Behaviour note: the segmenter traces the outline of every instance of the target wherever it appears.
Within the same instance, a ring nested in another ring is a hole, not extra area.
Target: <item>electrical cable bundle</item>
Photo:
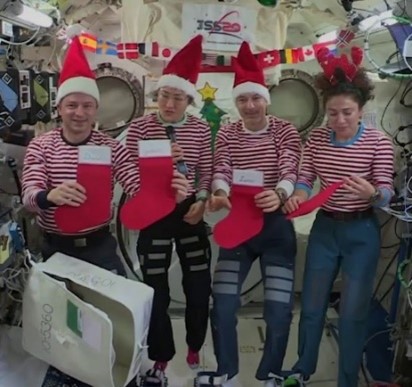
[[[12,247],[11,255],[7,260],[11,262],[10,266],[1,271],[0,272],[0,324],[15,325],[19,326],[21,323],[21,310],[24,290],[31,267],[32,257],[29,251],[24,248],[18,250]],[[23,235],[20,229],[18,228],[18,237],[21,241],[17,243],[18,247],[24,246]],[[14,238],[12,239],[12,246],[16,245]]]
[[[412,263],[411,259],[407,259],[400,263],[400,264],[398,268],[397,275],[399,280],[401,284],[405,289],[406,294],[408,303],[411,309],[412,309],[412,276],[410,279],[406,279],[404,276],[405,269],[409,266],[408,265]]]

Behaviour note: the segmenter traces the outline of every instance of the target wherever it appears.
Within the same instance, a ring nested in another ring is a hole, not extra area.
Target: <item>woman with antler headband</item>
[[[365,127],[361,120],[364,106],[372,97],[373,86],[364,69],[359,67],[362,61],[363,51],[355,46],[352,50],[352,62],[344,55],[337,57],[331,55],[327,49],[318,52],[317,58],[324,71],[316,77],[317,87],[322,90],[327,117],[327,125],[313,130],[304,148],[302,163],[298,181],[294,193],[285,205],[285,211],[291,212],[297,209],[310,195],[315,179],[319,177],[322,188],[343,180],[343,185],[321,207],[311,230],[308,243],[302,297],[302,306],[299,329],[299,359],[292,369],[292,375],[287,378],[285,385],[304,386],[304,382],[315,372],[331,287],[341,267],[343,281],[339,311],[339,373],[337,386],[342,387],[357,387],[359,370],[365,341],[368,313],[380,250],[380,228],[373,209],[387,205],[393,194],[394,153],[391,141],[378,129]]]

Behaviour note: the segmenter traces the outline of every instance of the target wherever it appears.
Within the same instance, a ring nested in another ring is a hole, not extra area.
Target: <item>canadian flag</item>
[[[302,47],[302,53],[305,61],[308,61],[313,60],[316,58],[315,51],[313,47],[314,46],[309,45],[307,46]]]
[[[313,44],[314,45],[305,46],[301,48],[303,56],[305,61],[308,61],[316,59],[316,55],[318,51],[322,48],[326,47],[327,48],[331,51],[333,52],[337,47],[337,40],[330,40],[332,41],[321,42]]]

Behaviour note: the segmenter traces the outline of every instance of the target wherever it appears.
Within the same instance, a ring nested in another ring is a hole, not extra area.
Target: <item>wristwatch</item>
[[[370,196],[369,200],[372,204],[373,203],[379,200],[381,195],[381,192],[377,189],[375,187],[375,192]]]
[[[287,195],[285,191],[283,189],[279,188],[277,189],[275,189],[275,191],[279,198],[282,206],[286,203],[287,199]]]

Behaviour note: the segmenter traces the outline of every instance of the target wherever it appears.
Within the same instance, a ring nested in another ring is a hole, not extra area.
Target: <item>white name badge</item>
[[[170,140],[140,140],[139,143],[139,158],[160,157],[171,157],[172,153]]]
[[[79,147],[78,160],[79,164],[86,164],[107,165],[112,165],[111,154],[111,148],[107,146],[85,145]]]
[[[233,184],[235,184],[245,186],[263,187],[264,183],[264,173],[260,171],[254,170],[244,170],[234,169],[233,172]]]

